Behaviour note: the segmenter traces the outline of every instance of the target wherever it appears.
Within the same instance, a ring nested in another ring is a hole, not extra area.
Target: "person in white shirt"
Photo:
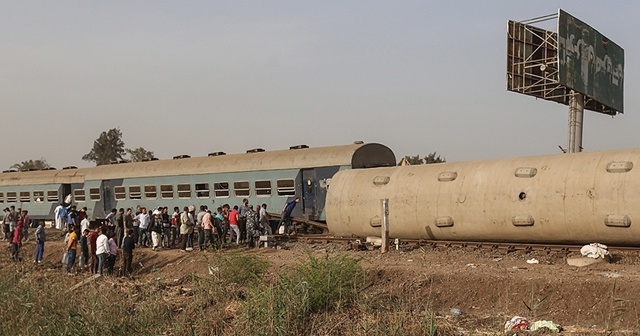
[[[262,227],[264,232],[268,235],[272,235],[272,229],[270,225],[270,217],[266,210],[267,206],[267,205],[263,203],[259,210],[259,220],[260,224]]]
[[[81,232],[85,232],[85,230],[89,230],[90,222],[88,218],[89,217],[85,217],[81,222]]]
[[[63,204],[59,204],[54,210],[55,228],[59,230],[62,230],[65,226],[65,221],[64,223],[67,213],[67,209]]]
[[[102,275],[106,260],[110,253],[109,247],[108,238],[101,230],[99,230],[100,234],[97,239],[96,244],[96,254],[98,258],[98,273]]]
[[[140,212],[134,220],[139,223],[139,228],[140,232],[139,237],[139,243],[138,241],[139,246],[143,246],[147,247],[149,242],[149,236],[148,229],[150,221],[150,218],[147,212],[147,208],[142,207]]]

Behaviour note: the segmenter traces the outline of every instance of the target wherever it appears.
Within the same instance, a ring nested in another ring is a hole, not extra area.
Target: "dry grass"
[[[272,281],[265,281],[264,273],[269,263],[254,255],[233,252],[208,256],[206,262],[216,267],[213,276],[184,275],[179,279],[142,278],[133,281],[107,277],[101,278],[74,292],[67,291],[79,279],[75,277],[68,277],[56,267],[35,270],[21,265],[6,265],[0,272],[0,311],[12,317],[4,320],[0,335],[279,335],[446,335],[453,330],[449,322],[434,315],[428,300],[414,292],[400,289],[393,291],[376,283],[375,275],[364,272],[358,260],[342,255],[317,258],[310,255],[305,262],[281,270]]]

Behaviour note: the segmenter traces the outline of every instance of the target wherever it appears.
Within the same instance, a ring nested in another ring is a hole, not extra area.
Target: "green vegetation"
[[[202,264],[208,266],[210,273],[205,276],[186,274],[176,279],[166,279],[155,274],[132,281],[108,277],[98,279],[83,286],[81,290],[69,291],[70,286],[80,280],[55,270],[37,270],[22,264],[3,267],[0,273],[0,311],[12,317],[4,320],[0,335],[443,335],[427,300],[417,292],[398,293],[382,286],[374,286],[376,278],[363,270],[357,259],[343,255],[308,256],[307,260],[295,265],[285,266],[274,273],[269,271],[270,264],[262,257],[239,251],[226,253],[212,253],[205,256]]]
[[[343,256],[318,259],[310,255],[308,261],[280,275],[277,279],[275,284],[265,284],[253,288],[245,308],[248,332],[260,335],[296,335],[313,333],[313,326],[310,319],[314,314],[334,312],[353,304],[364,279],[364,273],[357,260]]]

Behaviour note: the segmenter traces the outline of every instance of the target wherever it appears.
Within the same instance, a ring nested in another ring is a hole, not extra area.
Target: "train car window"
[[[164,199],[173,199],[174,197],[173,185],[162,185],[160,186],[161,194],[161,198]]]
[[[178,197],[181,198],[191,198],[191,185],[189,184],[179,184],[177,185]]]
[[[141,187],[139,186],[130,186],[129,189],[129,195],[130,199],[134,199],[138,200],[142,198],[141,195]]]
[[[246,197],[250,196],[250,185],[248,181],[238,181],[234,182],[234,193],[236,197]]]
[[[90,188],[89,191],[90,200],[93,201],[100,201],[101,199],[101,195],[100,188]]]
[[[4,203],[4,193],[0,192],[0,203]]]
[[[30,202],[31,200],[31,193],[28,191],[21,191],[20,194],[20,202]]]
[[[254,188],[256,196],[261,197],[267,197],[271,196],[271,181],[269,180],[260,180],[254,182]]]
[[[44,195],[44,191],[35,191],[34,190],[33,195],[34,202],[39,203],[43,203],[45,200]]]
[[[229,196],[229,183],[227,182],[216,182],[218,183],[214,183],[214,193],[216,198],[228,198]]]
[[[156,199],[157,197],[157,189],[155,185],[147,185],[144,187],[145,197],[147,199]]]
[[[277,190],[278,196],[288,197],[290,196],[294,196],[295,194],[295,181],[292,179],[286,179],[282,180],[277,180]]]
[[[47,193],[47,200],[48,202],[57,203],[59,200],[59,195],[57,190],[48,190]]]
[[[74,189],[73,193],[74,197],[74,200],[77,202],[84,202],[86,201],[85,190],[83,189]]]
[[[15,203],[17,199],[17,193],[15,192],[7,192],[6,197],[7,202],[11,203]]]
[[[126,188],[123,186],[118,186],[114,187],[114,198],[117,200],[125,200],[126,198]]]
[[[209,187],[209,183],[196,183],[195,186],[196,197],[199,198],[209,198],[210,194]]]

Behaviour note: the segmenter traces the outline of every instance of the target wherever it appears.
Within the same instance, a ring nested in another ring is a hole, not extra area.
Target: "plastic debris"
[[[498,258],[494,258],[493,261],[498,262],[502,261],[503,259],[504,258],[496,257]]]
[[[561,328],[561,326],[551,321],[543,320],[539,320],[541,321],[536,321],[530,324],[529,329],[531,331],[535,331],[544,328],[546,328],[553,332],[560,332]]]
[[[213,267],[210,265],[208,265],[208,271],[210,275],[213,275],[220,270],[219,269],[218,267]]]
[[[538,260],[534,258],[530,259],[526,261],[528,264],[539,264],[539,260]]]
[[[506,322],[504,328],[505,328],[505,332],[511,331],[522,330],[528,330],[529,325],[529,321],[524,317],[518,316],[513,316],[510,320]]]
[[[463,314],[462,310],[461,310],[457,308],[451,308],[450,311],[451,316],[459,316],[463,315]]]
[[[468,263],[470,264],[466,264],[466,267],[475,268],[478,266],[472,263]]]
[[[601,258],[605,258],[610,255],[609,254],[608,250],[608,246],[598,243],[592,243],[582,247],[580,251],[583,256],[596,259]]]

